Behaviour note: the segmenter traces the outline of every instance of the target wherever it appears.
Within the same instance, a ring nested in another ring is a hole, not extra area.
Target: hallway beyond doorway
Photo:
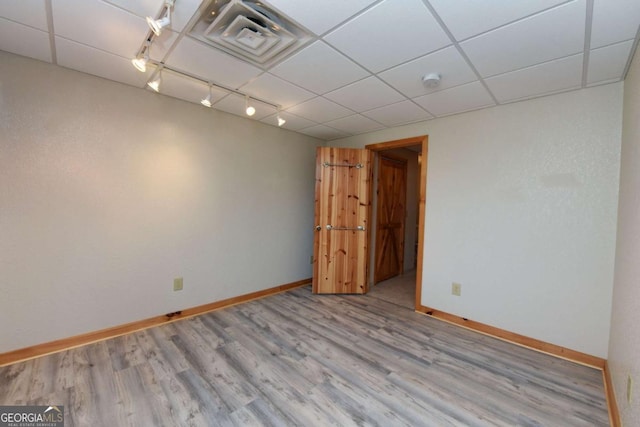
[[[415,300],[416,270],[414,269],[381,282],[370,288],[368,296],[380,299],[413,310],[415,309]]]

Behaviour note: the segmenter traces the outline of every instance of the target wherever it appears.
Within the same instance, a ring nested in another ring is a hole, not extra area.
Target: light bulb
[[[248,116],[252,116],[254,115],[256,111],[254,107],[249,104],[249,99],[250,101],[249,95],[246,95],[245,98],[245,107],[246,107],[245,111]]]
[[[154,18],[147,16],[146,19],[147,24],[156,36],[160,36],[163,28],[171,23],[171,10],[174,5],[174,0],[165,0],[165,8],[166,8],[164,16],[160,19],[156,20]]]
[[[159,92],[160,85],[161,81],[161,77],[159,76],[157,76],[159,77],[152,81],[147,83],[148,86],[154,90],[154,91]]]
[[[201,100],[201,104],[209,108],[212,106],[212,87],[210,83],[209,85],[209,91],[208,96],[204,99]]]
[[[135,58],[131,61],[135,68],[141,72],[146,72],[146,68],[147,60],[146,58]]]
[[[157,20],[155,20],[151,17],[146,17],[146,21],[150,28],[156,36],[160,36],[162,31],[163,27],[167,26],[170,22],[170,19],[167,13],[167,16]]]
[[[147,40],[145,44],[144,53],[142,57],[139,55],[131,61],[135,68],[141,72],[145,73],[147,69],[146,66],[150,59],[150,53],[151,41]]]
[[[279,128],[280,127],[283,126],[286,122],[286,120],[282,118],[278,115],[277,119],[278,123]]]

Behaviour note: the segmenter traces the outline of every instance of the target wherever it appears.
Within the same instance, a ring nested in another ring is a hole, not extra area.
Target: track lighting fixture
[[[206,98],[201,100],[201,104],[205,106],[210,108],[212,105],[212,89],[210,84],[209,87],[209,93],[207,97]]]
[[[146,66],[150,58],[150,42],[146,42],[146,47],[144,50],[144,54],[142,57],[138,56],[131,61],[135,68],[141,72],[146,72]]]
[[[280,116],[280,108],[278,108],[277,115],[277,122],[279,127],[283,126],[286,122],[287,121]]]
[[[148,61],[148,56],[146,53],[145,56],[141,58],[139,57],[132,59],[132,63],[136,69],[143,73],[146,72],[146,65]]]
[[[248,116],[252,116],[254,115],[256,111],[254,107],[250,105],[249,101],[250,99],[248,95],[246,95],[245,100],[245,107],[246,107],[245,111]]]
[[[147,83],[148,86],[152,89],[157,92],[159,92],[161,81],[161,71],[159,71],[157,78]]]
[[[200,101],[203,106],[211,108],[214,102],[212,90],[214,86],[222,91],[245,97],[245,114],[250,117],[255,116],[256,108],[250,104],[250,96],[237,90],[204,80],[195,76],[190,76],[180,71],[167,66],[162,62],[153,61],[150,57],[150,48],[156,37],[161,35],[163,29],[171,24],[171,14],[175,4],[175,0],[164,0],[164,4],[161,10],[159,20],[148,16],[146,20],[153,34],[147,33],[147,37],[138,53],[136,57],[131,60],[133,66],[141,72],[146,72],[148,63],[155,66],[155,73],[151,75],[154,79],[147,82],[147,85],[156,92],[160,92],[160,86],[162,83],[162,69],[167,68],[171,73],[186,77],[190,77],[208,85],[209,91],[208,95]],[[280,127],[287,123],[285,119],[281,117],[281,106],[259,98],[255,98],[262,104],[269,105],[277,109],[277,125]]]
[[[165,11],[164,16],[156,20],[151,17],[147,16],[146,21],[150,28],[156,36],[160,36],[163,28],[169,25],[171,21],[171,10],[174,4],[174,0],[165,0]]]

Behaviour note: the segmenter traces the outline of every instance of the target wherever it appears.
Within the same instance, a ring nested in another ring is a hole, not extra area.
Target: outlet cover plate
[[[173,290],[176,291],[181,291],[183,288],[183,278],[181,277],[177,278],[175,278],[173,282]]]
[[[457,296],[461,296],[461,284],[453,282],[452,284],[451,291],[452,295]]]

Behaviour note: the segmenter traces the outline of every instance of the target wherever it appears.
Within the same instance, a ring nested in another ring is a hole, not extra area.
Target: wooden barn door
[[[404,256],[404,246],[406,202],[407,160],[389,158],[383,155],[379,157],[377,199],[375,263],[374,278],[374,284],[398,275],[403,272]]]
[[[368,291],[368,273],[369,221],[371,201],[372,153],[368,150],[325,147],[318,147],[316,161],[315,220],[315,229],[313,267],[313,292],[321,294],[362,294]]]

